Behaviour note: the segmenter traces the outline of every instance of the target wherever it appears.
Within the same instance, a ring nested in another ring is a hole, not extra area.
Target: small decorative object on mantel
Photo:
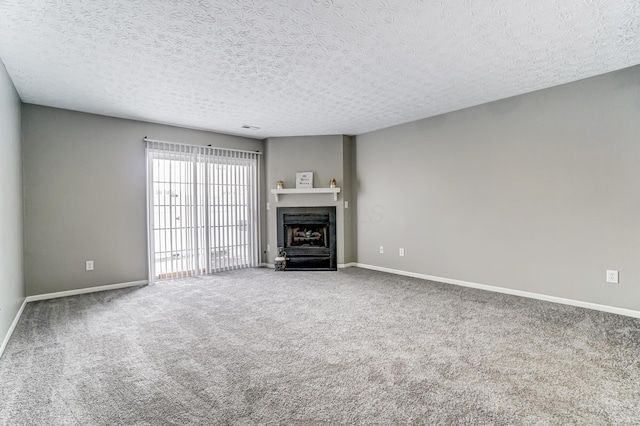
[[[277,189],[283,189],[284,187],[284,182],[282,180],[278,180],[277,183]]]
[[[335,178],[332,178],[330,182],[330,188],[336,188],[337,184],[337,182]]]
[[[313,188],[313,172],[299,172],[297,173],[296,174],[296,188],[299,189],[306,189]]]

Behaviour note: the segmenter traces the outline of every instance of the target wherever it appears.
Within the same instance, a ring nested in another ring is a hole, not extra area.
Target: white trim
[[[138,286],[147,285],[149,281],[145,280],[137,281],[122,283],[99,286],[72,290],[44,294],[29,296],[26,298],[26,302],[30,302],[51,299],[71,296],[83,294],[119,289]]]
[[[205,148],[216,150],[222,150],[234,152],[247,153],[251,154],[262,155],[262,152],[258,151],[242,150],[226,148],[218,147],[214,147],[210,145],[206,146],[193,144],[189,144],[178,142],[169,141],[149,138],[145,136],[143,139],[143,142],[160,143],[165,144],[169,144],[180,145],[198,148]]]
[[[275,268],[275,265],[274,264],[266,263],[261,263],[261,265],[259,266],[273,269]]]
[[[640,311],[633,310],[588,302],[536,293],[494,286],[447,278],[416,273],[359,263],[356,263],[355,266],[362,268],[428,280],[489,291],[556,303],[584,308],[637,318],[640,318]]]
[[[279,203],[279,195],[286,194],[309,194],[328,193],[332,193],[334,197],[334,201],[337,201],[337,195],[341,190],[341,188],[288,188],[286,189],[271,189],[271,193],[275,196],[275,201]]]
[[[9,328],[0,348],[0,358],[1,358],[8,343],[20,319],[27,302],[26,297],[14,318],[14,320]]]

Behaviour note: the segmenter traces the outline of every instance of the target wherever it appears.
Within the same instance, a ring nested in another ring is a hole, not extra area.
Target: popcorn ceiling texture
[[[0,54],[23,102],[255,137],[325,134],[358,134],[640,64],[640,3],[636,0],[580,0],[392,1],[388,0],[316,1],[259,0],[211,1],[162,0],[38,1],[0,0]],[[258,131],[241,129],[244,123],[260,127]]]

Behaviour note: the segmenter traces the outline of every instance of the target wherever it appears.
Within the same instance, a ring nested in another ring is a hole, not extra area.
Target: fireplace
[[[336,208],[332,206],[325,207],[277,207],[277,237],[278,247],[283,247],[287,256],[286,270],[337,270],[336,251]]]

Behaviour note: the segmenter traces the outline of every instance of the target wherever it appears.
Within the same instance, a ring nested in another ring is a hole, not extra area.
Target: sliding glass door
[[[148,197],[149,276],[151,281],[209,273],[226,270],[257,266],[259,257],[258,200],[258,189],[257,180],[259,164],[257,153],[152,141],[147,141]]]

